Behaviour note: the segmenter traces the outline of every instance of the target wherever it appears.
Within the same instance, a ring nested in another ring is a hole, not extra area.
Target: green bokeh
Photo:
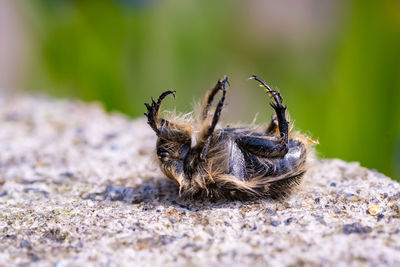
[[[360,161],[363,166],[376,169],[394,178],[400,178],[400,5],[398,1],[343,1],[336,12],[335,25],[327,34],[313,40],[311,34],[304,36],[304,40],[292,43],[286,40],[267,36],[258,38],[257,32],[251,32],[247,25],[250,15],[243,11],[245,5],[251,5],[252,1],[65,1],[33,1],[25,10],[36,23],[32,23],[31,29],[35,36],[36,53],[25,88],[30,90],[44,88],[50,94],[61,97],[75,97],[90,101],[102,101],[108,110],[117,110],[135,117],[141,116],[144,111],[143,103],[164,90],[172,88],[178,90],[177,101],[167,100],[166,108],[176,107],[183,112],[190,111],[194,99],[198,99],[222,75],[227,74],[231,79],[232,103],[225,115],[226,120],[251,121],[256,111],[260,111],[258,122],[267,122],[271,112],[266,106],[266,99],[253,83],[245,81],[253,73],[258,74],[282,92],[296,127],[315,137],[320,137],[320,144],[317,148],[320,157],[333,157],[351,161]],[[282,23],[287,19],[283,12]]]

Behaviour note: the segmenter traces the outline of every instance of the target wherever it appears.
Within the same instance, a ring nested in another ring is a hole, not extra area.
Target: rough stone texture
[[[0,99],[0,265],[32,264],[62,266],[79,266],[89,262],[93,265],[195,265],[301,265],[400,265],[400,184],[378,173],[362,167],[357,163],[347,163],[340,160],[326,160],[316,161],[306,176],[303,185],[289,198],[280,202],[266,200],[243,203],[239,202],[222,203],[188,202],[179,198],[177,186],[163,176],[152,162],[155,137],[142,119],[131,121],[121,115],[106,115],[99,106],[67,101],[58,101],[32,97],[21,97],[6,99],[3,95]]]

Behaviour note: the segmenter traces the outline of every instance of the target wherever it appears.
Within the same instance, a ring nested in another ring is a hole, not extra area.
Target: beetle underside
[[[153,98],[151,104],[146,104],[148,123],[158,137],[156,150],[161,169],[164,174],[179,184],[179,192],[181,196],[189,198],[206,198],[214,200],[223,198],[230,199],[276,198],[287,196],[297,184],[299,184],[306,170],[306,163],[309,141],[301,135],[289,135],[289,126],[285,113],[287,107],[283,105],[283,100],[280,93],[272,89],[258,77],[253,76],[249,79],[254,79],[260,83],[273,101],[270,105],[275,111],[270,123],[265,130],[261,131],[254,127],[216,128],[225,102],[228,81],[227,76],[220,80],[206,94],[199,120],[199,126],[195,127],[188,122],[171,119],[167,120],[159,117],[159,110],[162,100],[170,94],[175,95],[175,91],[167,91],[160,95],[156,102]],[[217,104],[214,112],[210,112],[213,99],[221,91],[221,98]]]

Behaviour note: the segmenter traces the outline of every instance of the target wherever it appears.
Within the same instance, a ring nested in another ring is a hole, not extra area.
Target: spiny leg
[[[170,91],[163,92],[159,97],[157,101],[157,102],[152,98],[151,97],[152,102],[151,104],[145,103],[146,109],[147,107],[147,112],[143,114],[147,117],[148,121],[147,122],[150,126],[156,133],[158,136],[160,133],[160,129],[158,128],[164,124],[168,124],[168,121],[162,119],[160,122],[158,117],[158,115],[159,110],[162,100],[167,96],[171,94],[172,94],[175,99],[175,95],[176,91],[174,91],[170,90]],[[161,125],[158,125],[159,122]]]
[[[166,140],[169,140],[184,144],[191,143],[191,136],[190,129],[177,125],[174,123],[159,117],[158,116],[159,111],[161,103],[165,97],[171,94],[175,97],[175,91],[166,91],[159,96],[157,103],[152,97],[152,103],[150,104],[144,103],[147,108],[147,112],[145,114],[148,120],[147,122],[157,135],[157,136],[162,138]]]
[[[288,151],[288,144],[283,137],[278,140],[272,140],[268,138],[265,138],[257,136],[249,136],[242,136],[236,140],[237,144],[245,151],[262,158],[271,158],[282,157],[286,155]]]
[[[222,94],[221,98],[216,107],[211,124],[207,130],[204,137],[201,139],[205,140],[204,146],[200,155],[200,158],[204,160],[206,157],[209,147],[211,141],[212,135],[218,122],[221,115],[222,108],[224,107],[225,98],[226,94],[226,88],[227,78],[225,77],[222,81]]]
[[[272,99],[273,101],[274,102],[270,103],[271,107],[274,108],[277,117],[279,130],[281,137],[286,144],[288,141],[288,130],[289,132],[288,122],[285,115],[285,112],[287,108],[288,107],[283,105],[283,99],[279,91],[273,90],[262,80],[253,74],[249,79],[253,79],[259,82],[265,89],[265,90]]]
[[[202,120],[204,120],[208,117],[210,108],[213,100],[218,91],[222,90],[226,87],[226,83],[228,83],[229,84],[227,76],[224,76],[222,79],[218,80],[218,81],[214,87],[208,91],[204,99],[202,115]]]
[[[266,83],[256,76],[253,75],[250,79],[254,79],[258,81],[266,90],[266,91],[273,100],[271,104],[275,111],[279,129],[280,135],[279,140],[272,140],[268,138],[256,136],[245,136],[241,137],[236,141],[241,148],[250,153],[256,155],[260,157],[282,157],[287,154],[288,150],[288,123],[285,116],[286,106],[282,105],[283,100],[279,92],[271,89]],[[276,130],[276,125],[274,122],[274,116],[270,125],[267,130],[267,132]]]

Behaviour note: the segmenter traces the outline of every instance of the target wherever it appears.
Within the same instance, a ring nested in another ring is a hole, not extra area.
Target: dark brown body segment
[[[302,142],[291,139],[289,140],[287,151],[283,156],[268,156],[268,152],[275,154],[276,150],[268,151],[274,147],[273,136],[263,134],[246,132],[241,129],[224,129],[215,132],[215,138],[210,145],[209,153],[203,163],[198,161],[197,156],[195,151],[190,153],[183,164],[186,168],[184,172],[186,177],[190,177],[190,180],[195,182],[190,184],[190,189],[183,192],[185,196],[190,197],[191,195],[202,198],[207,197],[212,198],[243,199],[255,197],[267,197],[276,198],[287,196],[290,192],[293,186],[298,184],[305,171],[305,167],[307,152],[305,145]],[[210,173],[214,182],[207,181],[207,190],[202,189],[203,185],[193,178],[199,175],[207,177]],[[253,141],[249,146],[249,140]]]

